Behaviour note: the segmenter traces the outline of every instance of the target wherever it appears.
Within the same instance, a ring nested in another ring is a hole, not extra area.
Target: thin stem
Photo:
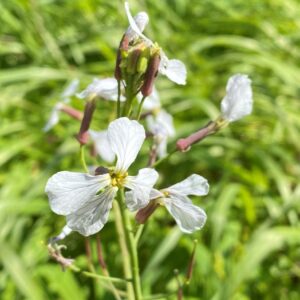
[[[70,265],[69,268],[70,269],[75,272],[80,273],[81,273],[86,276],[91,278],[100,279],[98,280],[108,281],[120,284],[126,284],[131,281],[129,280],[131,279],[124,279],[113,277],[109,277],[86,271],[84,271],[77,267],[73,265]]]
[[[125,236],[125,233],[122,222],[121,212],[119,204],[117,201],[113,201],[113,206],[115,219],[116,229],[118,234],[119,242],[121,250],[122,255],[123,267],[125,278],[132,278],[132,274],[130,262],[129,253],[127,247]],[[134,294],[133,287],[131,282],[127,282],[127,296],[129,300],[133,300],[134,298]]]
[[[121,207],[121,214],[124,230],[125,228],[125,236],[130,257],[131,267],[133,274],[133,286],[134,290],[135,300],[141,300],[142,298],[141,284],[139,272],[138,256],[137,251],[136,244],[133,232],[129,214],[127,209],[125,209],[125,207],[124,190],[122,189],[120,190],[119,191],[119,200]]]
[[[107,266],[104,260],[103,255],[102,247],[100,238],[99,234],[96,235],[97,247],[97,253],[99,265],[101,266],[104,276],[109,277],[110,277],[110,274],[107,268]],[[109,285],[114,296],[116,300],[121,300],[121,298],[117,289],[114,285],[113,282],[109,282]]]
[[[89,269],[91,273],[95,273],[95,268],[93,264],[92,257],[92,252],[90,242],[90,238],[88,237],[83,238],[85,239],[85,247],[87,259],[88,265],[88,269]]]
[[[117,106],[117,117],[120,118],[121,114],[121,80],[118,80],[118,91]]]
[[[147,96],[143,96],[143,97],[139,105],[137,114],[137,118],[138,122],[141,116],[141,113],[144,101],[145,101],[146,97]]]
[[[85,159],[85,154],[84,149],[85,145],[81,145],[80,148],[80,157],[81,163],[86,173],[89,173]]]
[[[167,155],[154,163],[152,166],[154,168],[161,164],[163,162],[171,157],[171,156],[179,150],[175,149],[173,150],[172,151],[167,154],[169,155]]]

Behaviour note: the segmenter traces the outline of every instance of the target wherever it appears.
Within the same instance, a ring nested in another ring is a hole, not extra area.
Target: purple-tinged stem
[[[194,144],[202,140],[209,135],[215,132],[216,130],[216,123],[212,121],[208,123],[207,126],[194,133],[189,136],[185,138],[179,139],[176,144],[176,149],[182,152],[183,152],[187,150]]]

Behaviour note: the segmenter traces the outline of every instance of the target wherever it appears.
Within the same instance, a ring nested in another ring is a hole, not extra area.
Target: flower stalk
[[[129,214],[127,209],[125,209],[125,203],[124,190],[120,189],[118,194],[118,198],[119,204],[121,208],[121,216],[124,229],[125,233],[125,237],[129,253],[132,273],[132,280],[134,292],[134,300],[141,300],[142,298],[141,282],[140,278],[139,269],[138,257],[135,237],[134,236],[132,227]]]

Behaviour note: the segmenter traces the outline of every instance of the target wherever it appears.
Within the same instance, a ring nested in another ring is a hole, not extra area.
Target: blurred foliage
[[[144,295],[167,293],[176,291],[175,267],[184,277],[195,238],[199,240],[193,279],[184,292],[186,299],[231,299],[235,300],[264,299],[297,300],[300,296],[300,183],[300,113],[299,91],[300,75],[300,2],[295,0],[216,0],[193,0],[131,1],[132,12],[144,10],[150,14],[150,23],[145,33],[159,42],[169,57],[182,59],[188,67],[188,84],[183,87],[175,85],[163,78],[159,78],[157,86],[165,107],[174,115],[178,136],[183,136],[207,123],[209,119],[217,117],[227,78],[234,73],[247,73],[252,78],[255,104],[253,114],[215,136],[209,138],[185,154],[177,154],[159,167],[161,187],[177,182],[194,172],[209,178],[212,190],[208,196],[194,200],[208,213],[208,221],[203,230],[192,235],[182,235],[165,209],[160,209],[148,222],[140,244],[140,256]],[[127,24],[122,1],[92,0],[79,1],[31,0],[0,1],[1,26],[0,31],[0,173],[0,294],[2,300],[23,299],[109,299],[113,299],[100,283],[70,271],[62,272],[60,267],[49,259],[45,245],[48,238],[58,233],[64,224],[64,218],[54,215],[50,210],[43,190],[48,177],[58,170],[80,170],[78,146],[74,138],[80,124],[63,115],[60,123],[47,135],[41,131],[64,86],[73,78],[80,78],[82,89],[95,76],[112,76],[116,49]],[[111,213],[110,221],[101,232],[106,261],[113,276],[122,276],[121,258]],[[86,269],[86,258],[83,238],[76,233],[66,239],[68,257],[76,257],[76,264]],[[105,128],[112,117],[110,104],[99,103],[97,115],[93,125],[95,129]],[[81,101],[73,98],[72,103],[77,108],[84,107]],[[145,165],[147,157],[141,157],[135,168]],[[177,299],[173,294],[156,299]],[[142,153],[149,151],[146,145]],[[93,237],[91,246],[96,247]]]

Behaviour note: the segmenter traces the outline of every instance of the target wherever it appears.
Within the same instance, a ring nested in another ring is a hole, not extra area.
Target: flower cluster
[[[95,174],[65,171],[56,173],[48,180],[45,190],[48,196],[51,209],[57,214],[66,216],[66,225],[60,235],[54,241],[62,239],[72,231],[76,231],[85,236],[94,234],[101,230],[108,220],[114,199],[124,194],[126,209],[136,213],[137,223],[144,223],[158,206],[165,206],[183,232],[191,233],[202,228],[206,221],[206,214],[201,208],[193,204],[188,195],[203,196],[209,192],[209,184],[205,178],[197,174],[193,174],[182,181],[167,188],[157,188],[158,172],[154,169],[156,157],[163,159],[168,156],[167,147],[169,139],[176,136],[172,115],[163,109],[154,82],[158,73],[164,75],[177,84],[186,84],[186,67],[180,60],[168,58],[162,48],[143,34],[150,18],[144,11],[132,17],[128,5],[125,1],[125,10],[128,18],[129,26],[121,40],[116,59],[115,78],[93,79],[92,83],[81,92],[76,94],[79,84],[79,79],[73,80],[61,96],[62,100],[56,104],[44,130],[47,131],[59,121],[59,112],[63,111],[82,123],[77,137],[82,147],[87,144],[90,137],[97,154],[102,158],[105,167],[96,168]],[[227,83],[226,94],[221,103],[221,113],[219,117],[200,130],[183,139],[178,139],[175,149],[183,152],[189,149],[193,144],[214,133],[230,123],[251,113],[253,103],[252,98],[251,81],[246,75],[238,74],[231,77]],[[107,129],[99,131],[90,128],[97,99],[109,100],[117,103],[117,118],[109,124]],[[135,176],[131,175],[130,168],[138,155],[147,136],[152,140],[152,159],[148,166],[139,170]],[[83,113],[65,105],[75,95],[85,101],[85,109]]]

